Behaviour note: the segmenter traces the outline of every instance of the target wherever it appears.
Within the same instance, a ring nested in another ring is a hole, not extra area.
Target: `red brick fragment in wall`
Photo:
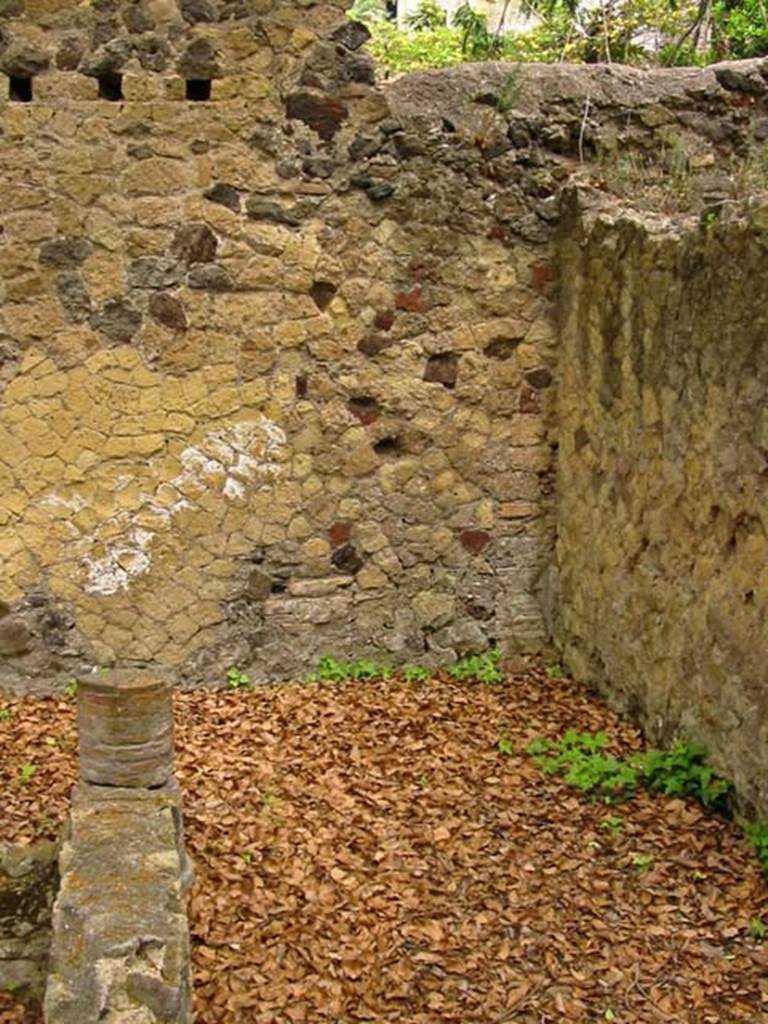
[[[462,544],[471,554],[480,554],[490,541],[490,536],[486,531],[469,529],[461,532],[460,539]]]
[[[417,284],[412,287],[409,291],[398,293],[396,297],[396,308],[415,313],[424,313],[432,308],[432,303],[427,296],[425,296],[421,285]]]
[[[328,141],[336,134],[342,123],[348,116],[348,110],[345,104],[334,97],[328,96],[320,96],[310,92],[297,92],[288,96],[286,102],[286,113],[288,118],[301,120],[317,133],[321,139]]]
[[[497,223],[493,225],[488,229],[486,237],[493,240],[498,240],[504,242],[508,241],[509,237],[509,232],[505,225]]]
[[[347,542],[351,533],[351,524],[344,522],[336,522],[329,528],[329,539],[334,546],[338,546]]]
[[[360,396],[351,398],[348,403],[349,411],[364,425],[369,425],[375,422],[379,418],[380,412],[380,407],[378,402],[369,396]]]
[[[556,275],[556,271],[553,264],[546,262],[539,262],[532,265],[531,270],[531,283],[532,287],[539,291],[544,291],[554,282]]]

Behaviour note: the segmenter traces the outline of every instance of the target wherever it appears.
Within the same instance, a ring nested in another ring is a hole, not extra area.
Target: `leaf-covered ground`
[[[557,736],[567,729],[607,729],[623,752],[639,747],[639,735],[583,690],[536,670],[496,686],[449,681],[287,685],[253,690],[180,693],[176,699],[179,774],[185,791],[187,840],[199,874],[190,905],[198,1024],[345,1024],[399,1022],[406,1024],[545,1024],[562,1021],[727,1023],[768,1021],[768,952],[754,935],[755,919],[768,921],[768,893],[756,862],[737,828],[687,802],[644,794],[617,809],[595,804],[540,773],[523,749],[533,735]],[[74,776],[73,708],[71,701],[5,702],[12,714],[0,723],[0,792],[5,794],[0,839],[26,840],[56,831]],[[24,1020],[20,1009],[0,1010],[0,1024]],[[498,753],[499,738],[510,740],[512,755]]]

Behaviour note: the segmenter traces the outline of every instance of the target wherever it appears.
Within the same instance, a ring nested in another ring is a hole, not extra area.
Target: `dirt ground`
[[[523,750],[533,736],[556,737],[568,728],[609,731],[619,751],[639,748],[639,735],[592,696],[567,681],[551,681],[539,667],[496,686],[437,678],[424,683],[287,684],[256,689],[178,693],[176,700],[178,774],[184,787],[187,839],[198,873],[190,904],[197,1024],[385,1024],[548,1024],[561,1021],[672,1022],[719,1024],[768,1022],[768,949],[754,935],[754,919],[768,920],[768,888],[739,829],[688,802],[644,794],[618,808],[595,804],[540,772]],[[25,841],[56,834],[76,774],[72,700],[17,701],[0,699],[11,714],[0,719],[0,840]],[[8,999],[0,1005],[0,1024],[37,1021]],[[512,743],[512,755],[498,752],[501,737]]]

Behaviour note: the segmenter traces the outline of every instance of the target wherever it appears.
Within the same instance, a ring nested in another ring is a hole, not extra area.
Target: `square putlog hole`
[[[9,79],[9,100],[13,102],[31,102],[33,98],[33,86],[31,77],[23,77],[11,76]]]
[[[98,94],[99,98],[112,102],[123,101],[123,82],[122,75],[115,73],[106,73],[98,77]]]
[[[211,79],[190,79],[186,81],[186,99],[195,102],[202,102],[210,100],[211,96]]]

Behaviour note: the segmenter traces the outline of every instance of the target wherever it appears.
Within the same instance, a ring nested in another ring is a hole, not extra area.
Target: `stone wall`
[[[566,665],[581,679],[598,682],[617,706],[641,721],[652,739],[666,744],[680,734],[707,743],[717,767],[734,782],[745,803],[768,814],[767,707],[766,689],[768,582],[768,318],[764,301],[768,280],[768,218],[764,205],[691,224],[574,209],[563,246],[564,306],[560,369],[557,553],[561,577],[561,637]]]
[[[41,1001],[48,971],[52,933],[52,907],[58,886],[57,849],[53,843],[44,843],[23,847],[0,842],[0,992],[7,992],[17,999],[34,1005]]]
[[[68,3],[30,0],[2,5],[0,125],[2,132],[0,260],[0,559],[0,684],[41,688],[97,663],[170,665],[191,682],[222,682],[227,665],[251,666],[254,679],[303,673],[320,653],[371,654],[394,661],[443,661],[501,640],[512,648],[538,649],[546,633],[537,591],[551,556],[551,455],[545,422],[552,380],[552,204],[537,214],[546,191],[517,160],[487,98],[475,108],[474,138],[437,115],[420,123],[421,104],[392,103],[374,88],[371,64],[359,49],[366,36],[331,5],[204,0]],[[209,80],[210,100],[195,98]]]
[[[184,683],[221,683],[234,663],[257,679],[302,675],[321,653],[436,663],[498,643],[507,651],[536,651],[548,643],[553,628],[579,676],[595,675],[660,738],[682,729],[704,738],[750,800],[763,800],[751,775],[759,760],[758,625],[764,599],[754,566],[761,542],[757,427],[759,366],[743,373],[759,335],[760,234],[732,225],[724,213],[765,182],[768,64],[757,61],[654,73],[619,67],[475,65],[407,76],[379,90],[364,50],[365,31],[346,20],[341,5],[257,0],[11,1],[0,5],[0,184],[4,198],[0,234],[0,686],[31,691],[100,664],[169,666]],[[592,227],[561,215],[560,192],[568,184],[636,212]],[[558,548],[555,554],[555,456],[559,445]],[[556,234],[571,238],[558,256]],[[558,277],[564,320],[558,327]]]

